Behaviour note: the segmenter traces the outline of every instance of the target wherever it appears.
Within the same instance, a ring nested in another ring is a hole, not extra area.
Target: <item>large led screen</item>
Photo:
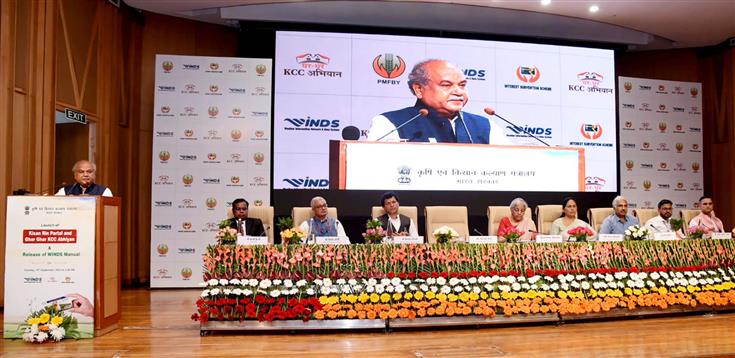
[[[613,50],[526,43],[381,35],[299,32],[276,32],[274,120],[274,189],[324,189],[510,191],[592,191],[613,192],[617,190],[616,118],[614,55]],[[347,147],[347,160],[330,155],[330,141],[343,140],[343,135],[367,144]],[[330,167],[343,175],[353,175],[338,186],[330,175]],[[342,165],[340,173],[333,168]]]

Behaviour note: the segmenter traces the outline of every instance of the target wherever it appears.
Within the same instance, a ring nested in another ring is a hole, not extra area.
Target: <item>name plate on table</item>
[[[238,235],[237,240],[237,244],[242,245],[267,245],[269,244],[267,236],[242,236]]]
[[[320,237],[316,237],[316,244],[325,245],[349,245],[350,241],[348,237],[332,236],[318,236]]]
[[[392,239],[392,243],[395,244],[423,244],[424,242],[424,237],[422,236],[393,236]]]
[[[677,237],[675,232],[662,232],[658,233],[654,233],[653,235],[653,239],[657,241],[665,241],[678,240],[678,237]]]
[[[561,235],[537,235],[535,241],[538,243],[561,243],[563,242],[562,237]]]
[[[711,236],[712,239],[732,239],[732,233],[728,232],[721,233],[717,232],[719,233],[712,233]]]
[[[598,241],[603,242],[620,242],[624,241],[624,236],[620,234],[599,234],[598,237]]]
[[[498,242],[498,236],[494,236],[490,235],[492,236],[469,236],[468,241],[468,243],[473,244],[497,244]]]

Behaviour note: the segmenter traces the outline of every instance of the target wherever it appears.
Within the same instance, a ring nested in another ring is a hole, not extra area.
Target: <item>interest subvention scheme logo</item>
[[[581,128],[580,126],[580,131],[583,137],[587,139],[599,139],[603,132],[602,127],[602,126],[598,124],[582,124]]]
[[[516,71],[516,75],[519,80],[526,83],[534,83],[539,80],[540,76],[540,71],[537,67],[533,66],[519,66]]]
[[[393,79],[402,75],[406,69],[406,62],[402,57],[391,53],[384,53],[375,57],[372,63],[373,70],[380,76],[387,79]]]

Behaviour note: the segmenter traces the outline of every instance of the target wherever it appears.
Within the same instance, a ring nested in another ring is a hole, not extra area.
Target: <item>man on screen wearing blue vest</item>
[[[72,195],[99,195],[108,197],[112,197],[113,195],[110,189],[102,185],[95,183],[96,173],[96,165],[86,160],[80,160],[74,164],[73,169],[75,183],[74,184],[62,187],[56,194],[57,196]]]
[[[461,111],[468,101],[467,81],[461,70],[445,60],[431,59],[416,64],[408,77],[409,90],[418,98],[414,106],[381,114],[373,118],[367,141],[395,141],[494,144],[510,144],[498,128],[491,128],[491,122],[485,117]]]

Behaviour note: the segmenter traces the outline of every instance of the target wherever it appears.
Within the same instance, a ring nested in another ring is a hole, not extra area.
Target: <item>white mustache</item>
[[[448,98],[449,101],[464,101],[464,98],[463,97],[459,97],[453,96]]]

